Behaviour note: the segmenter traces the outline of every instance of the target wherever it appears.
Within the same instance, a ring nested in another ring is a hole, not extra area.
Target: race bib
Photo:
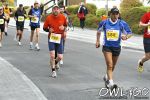
[[[18,22],[23,22],[24,20],[24,16],[18,16]]]
[[[110,41],[117,41],[119,38],[119,30],[108,30],[106,33],[107,40]]]
[[[51,33],[49,41],[51,42],[60,44],[61,40],[61,34],[59,34]]]
[[[4,24],[4,19],[0,19],[0,25]]]
[[[31,17],[31,22],[34,23],[38,23],[39,19],[38,17],[33,17],[32,19]]]

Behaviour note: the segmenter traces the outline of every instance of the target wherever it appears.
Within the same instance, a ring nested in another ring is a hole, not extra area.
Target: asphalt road
[[[51,75],[51,70],[49,66],[49,55],[47,43],[47,35],[41,34],[40,37],[40,43],[41,51],[34,51],[29,50],[29,36],[30,32],[27,30],[24,31],[24,38],[22,42],[23,46],[18,46],[15,40],[13,40],[15,32],[16,32],[14,28],[9,28],[8,35],[7,37],[4,37],[3,46],[0,50],[0,56],[10,62],[13,66],[17,68],[25,74],[28,78],[32,80],[35,85],[39,88],[48,100],[100,100],[99,92],[102,87],[104,87],[104,83],[102,79],[105,73],[106,69],[105,61],[101,49],[96,49],[94,44],[82,42],[81,41],[73,40],[68,39],[66,43],[66,51],[64,57],[64,64],[58,72],[58,77],[55,79],[50,77]],[[114,74],[114,82],[118,84],[119,87],[123,87],[126,90],[137,87],[140,89],[146,88],[150,89],[150,84],[149,86],[150,80],[150,62],[147,62],[144,64],[145,68],[144,73],[140,74],[136,71],[137,63],[138,59],[144,55],[143,51],[139,51],[130,49],[122,49],[122,51],[117,65]]]

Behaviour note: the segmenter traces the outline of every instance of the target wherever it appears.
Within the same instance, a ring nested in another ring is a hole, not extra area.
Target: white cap
[[[37,0],[33,3],[35,4],[39,4],[39,2]]]
[[[54,5],[52,8],[58,7],[59,9],[59,6],[58,5]]]

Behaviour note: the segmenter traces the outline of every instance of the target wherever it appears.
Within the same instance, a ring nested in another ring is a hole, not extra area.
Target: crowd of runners
[[[120,14],[119,9],[115,7],[111,9],[109,13],[109,17],[104,18],[99,24],[98,26],[96,40],[96,48],[98,48],[102,45],[102,50],[106,64],[107,68],[106,73],[106,75],[104,75],[103,79],[107,88],[113,89],[114,88],[118,86],[114,83],[113,77],[113,73],[119,57],[121,50],[121,43],[122,39],[123,41],[128,39],[132,37],[132,32],[129,26],[124,20],[120,18]],[[63,59],[64,49],[66,38],[67,33],[68,17],[66,13],[65,12],[65,7],[63,6],[59,7],[58,5],[54,5],[52,9],[52,13],[47,16],[44,22],[43,29],[45,31],[49,33],[48,36],[48,44],[50,59],[49,63],[52,71],[52,77],[55,78],[57,77],[57,71],[55,70],[59,69],[59,64],[63,64]],[[15,13],[14,19],[16,22],[16,32],[15,39],[20,47],[22,44],[21,42],[23,35],[24,26],[25,20],[29,16],[31,32],[30,36],[29,49],[31,50],[35,49],[36,51],[40,51],[39,41],[40,25],[40,21],[42,13],[43,12],[38,2],[34,2],[34,6],[30,10],[28,13],[25,11],[22,4],[21,3]],[[150,26],[150,13],[147,13],[142,16],[140,21],[139,26],[144,27],[145,27],[143,43],[144,45],[145,55],[139,60],[138,65],[138,71],[141,72],[144,70],[143,66],[144,62],[149,60],[150,58]],[[10,15],[12,14],[11,8],[10,10],[7,3],[4,7],[0,7],[0,49],[2,46],[3,33],[5,36],[9,35],[7,32],[8,28],[8,24],[10,19]],[[79,18],[85,16],[87,13],[87,11],[85,12],[84,4],[82,2],[79,8],[78,12],[78,16]],[[101,31],[102,32],[104,32],[103,44],[100,44]],[[80,19],[81,28],[83,29],[85,24],[84,25],[85,17],[84,19]],[[82,15],[83,11],[84,12],[86,13]]]

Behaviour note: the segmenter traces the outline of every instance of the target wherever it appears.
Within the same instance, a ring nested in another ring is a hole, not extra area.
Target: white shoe
[[[52,71],[52,77],[55,78],[57,77],[57,75],[56,71]]]
[[[2,43],[0,43],[0,49],[2,47]]]
[[[33,50],[34,49],[33,45],[30,44],[30,50]]]
[[[60,60],[60,65],[63,65],[63,60]]]
[[[18,45],[21,46],[22,45],[21,42],[18,42]]]
[[[35,46],[35,50],[39,51],[40,49],[40,47],[39,46]]]

